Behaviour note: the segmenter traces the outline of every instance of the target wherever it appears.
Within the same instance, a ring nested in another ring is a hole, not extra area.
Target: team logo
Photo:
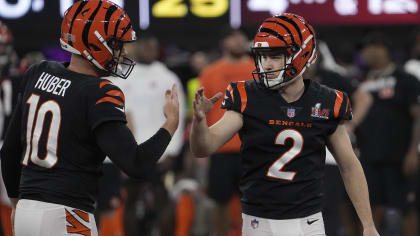
[[[287,108],[287,115],[290,119],[291,118],[295,117],[296,111],[294,108]]]
[[[311,117],[326,119],[329,119],[329,115],[330,109],[321,109],[321,103],[316,103],[315,107],[312,107],[312,110]]]
[[[258,48],[263,47],[269,47],[269,46],[268,42],[256,42],[254,45],[254,47],[260,47]]]
[[[392,87],[387,87],[389,88],[384,88],[381,90],[380,90],[378,94],[380,98],[385,99],[389,99],[393,97],[394,97],[395,93],[394,88]]]
[[[259,222],[255,219],[251,221],[251,227],[254,229],[258,228],[259,224]]]

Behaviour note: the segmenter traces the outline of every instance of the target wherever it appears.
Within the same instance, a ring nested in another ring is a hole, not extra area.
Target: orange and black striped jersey
[[[44,61],[31,67],[25,75],[21,89],[21,98],[18,107],[21,111],[20,140],[22,172],[20,183],[20,198],[30,199],[60,204],[92,212],[96,196],[97,182],[101,175],[102,163],[105,157],[104,153],[97,145],[93,131],[97,127],[104,122],[113,121],[126,122],[124,107],[124,96],[120,89],[109,81],[95,77],[78,73],[68,70],[64,64]]]
[[[242,208],[243,212],[249,215],[273,219],[286,219],[306,217],[322,210],[322,188],[324,173],[327,137],[333,133],[341,120],[348,120],[352,118],[350,101],[346,93],[332,89],[310,80],[304,80],[305,86],[305,92],[297,101],[289,103],[275,90],[257,88],[255,81],[244,81],[231,83],[227,88],[225,97],[222,103],[222,108],[238,112],[243,115],[243,126],[239,132],[239,136],[241,140],[242,176],[240,184]]]

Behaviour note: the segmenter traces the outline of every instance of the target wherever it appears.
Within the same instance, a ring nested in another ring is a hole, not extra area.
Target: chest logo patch
[[[290,119],[291,118],[295,117],[296,111],[294,108],[287,108],[287,115]]]
[[[329,117],[330,109],[322,109],[321,107],[321,103],[316,103],[314,107],[312,107],[311,117],[319,118],[324,119],[329,119]]]

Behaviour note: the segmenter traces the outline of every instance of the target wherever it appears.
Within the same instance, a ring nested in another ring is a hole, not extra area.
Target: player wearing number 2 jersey
[[[179,119],[179,107],[176,87],[166,91],[166,104],[162,107],[167,119],[163,126],[150,139],[139,145],[126,125],[126,119],[124,110],[125,98],[120,89],[109,81],[99,77],[110,75],[127,78],[134,64],[131,60],[125,57],[125,44],[136,39],[129,17],[121,8],[106,0],[77,1],[66,11],[62,25],[62,35],[60,41],[63,48],[73,53],[70,63],[44,62],[34,65],[26,72],[21,85],[17,106],[12,117],[1,152],[2,172],[7,192],[15,206],[14,228],[15,236],[29,236],[98,235],[93,214],[98,182],[101,175],[102,163],[106,155],[129,176],[140,177],[153,167],[166,148],[178,125]]]
[[[377,236],[378,234],[373,223],[368,196],[367,184],[360,164],[353,151],[342,121],[352,119],[349,97],[344,93],[321,85],[313,81],[302,79],[302,73],[316,60],[316,43],[314,29],[300,16],[286,13],[268,18],[263,22],[254,39],[253,51],[256,70],[253,74],[254,80],[231,83],[227,88],[221,108],[227,109],[224,115],[216,124],[209,128],[206,124],[205,115],[223,94],[219,93],[209,99],[203,95],[203,87],[196,92],[194,103],[194,117],[190,139],[192,152],[198,157],[204,157],[211,154],[238,132],[241,140],[242,173],[240,188],[242,194],[243,236],[300,235],[325,235],[322,214],[322,188],[325,160],[325,145],[333,150],[349,195],[363,224],[365,236]]]

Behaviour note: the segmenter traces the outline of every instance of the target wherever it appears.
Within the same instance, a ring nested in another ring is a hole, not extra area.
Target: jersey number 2
[[[57,102],[53,100],[49,100],[41,104],[38,109],[38,104],[40,97],[39,95],[32,94],[26,102],[29,106],[26,130],[26,149],[24,158],[22,163],[28,166],[28,160],[39,166],[47,168],[51,168],[57,163],[57,150],[58,134],[61,122],[61,109]],[[38,156],[38,150],[40,138],[42,133],[46,116],[49,111],[51,114],[51,121],[49,125],[47,138],[45,146],[46,152],[45,156],[41,157]]]
[[[277,159],[270,167],[267,172],[267,176],[271,178],[279,179],[283,180],[292,181],[297,173],[292,171],[283,171],[282,169],[301,152],[303,145],[303,136],[297,131],[293,129],[285,129],[280,132],[277,136],[275,140],[275,145],[285,145],[285,141],[290,137],[293,141],[293,146],[286,152]]]

